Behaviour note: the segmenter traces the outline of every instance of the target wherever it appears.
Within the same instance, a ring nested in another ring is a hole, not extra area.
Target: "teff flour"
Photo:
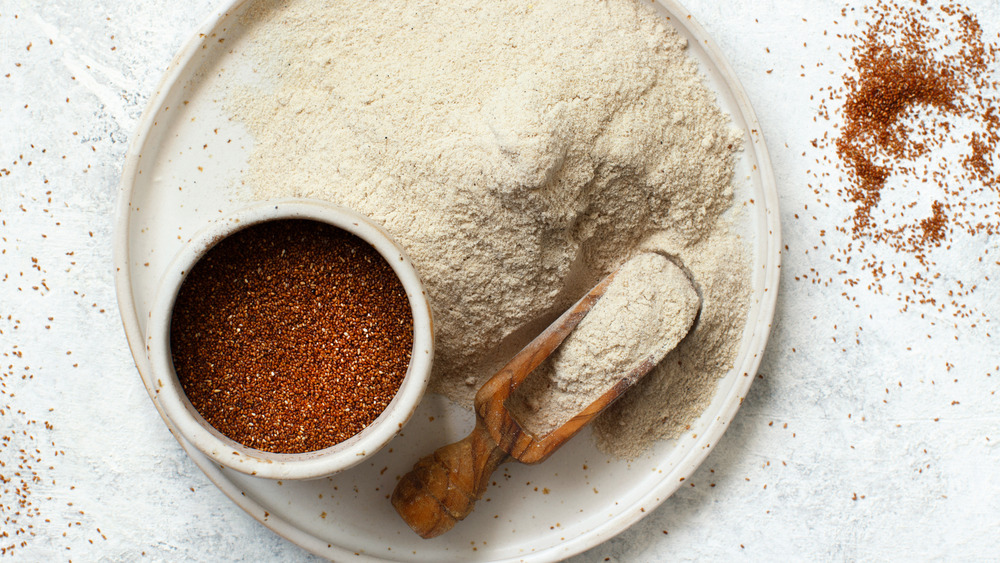
[[[745,245],[730,229],[733,159],[741,138],[716,105],[678,35],[646,4],[635,0],[478,0],[374,2],[370,0],[261,0],[245,16],[252,29],[248,42],[271,86],[230,92],[228,108],[257,139],[244,178],[259,197],[315,196],[356,209],[382,224],[408,251],[425,282],[435,318],[437,352],[432,389],[470,407],[476,389],[517,350],[607,272],[644,248],[675,256],[693,273],[704,298],[698,326],[672,354],[594,426],[600,447],[618,456],[636,456],[657,439],[676,436],[708,403],[718,381],[731,367],[747,315],[749,286]]]
[[[556,429],[584,410],[645,361],[659,361],[688,334],[700,307],[700,299],[695,288],[681,268],[662,255],[645,252],[632,258],[618,269],[603,295],[554,352],[530,374],[505,403],[526,431],[540,437]]]

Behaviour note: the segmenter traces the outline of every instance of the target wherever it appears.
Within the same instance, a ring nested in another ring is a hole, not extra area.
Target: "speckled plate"
[[[753,380],[770,328],[778,280],[779,248],[778,201],[766,148],[748,98],[714,43],[682,7],[670,0],[659,1],[660,12],[690,42],[689,54],[697,59],[721,106],[745,132],[745,149],[736,169],[737,198],[748,206],[746,232],[752,248],[754,299],[734,369],[719,383],[714,399],[689,433],[676,440],[662,442],[646,456],[630,462],[610,459],[596,450],[587,436],[579,436],[540,466],[504,465],[474,513],[447,535],[431,540],[420,540],[396,515],[387,499],[398,478],[421,456],[466,434],[473,423],[472,415],[437,396],[428,396],[402,434],[369,461],[335,477],[306,482],[277,482],[247,476],[217,467],[181,438],[181,443],[194,462],[235,503],[272,530],[313,553],[333,559],[447,562],[452,561],[553,561],[579,553],[620,533],[670,496],[707,456],[731,421]],[[234,0],[211,17],[177,54],[145,112],[124,166],[114,241],[118,300],[129,344],[146,388],[151,389],[148,364],[142,346],[153,296],[168,263],[190,236],[219,216],[239,208],[253,199],[238,181],[253,142],[243,126],[228,119],[218,92],[220,85],[258,83],[253,60],[239,48],[248,31],[238,18],[248,1]]]

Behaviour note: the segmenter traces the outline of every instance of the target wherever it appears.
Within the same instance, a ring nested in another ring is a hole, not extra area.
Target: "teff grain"
[[[942,314],[948,308],[956,318],[971,319],[971,326],[990,320],[971,297],[981,283],[957,277],[971,274],[954,271],[955,255],[981,249],[980,263],[992,260],[990,239],[1000,233],[1000,93],[997,66],[1000,44],[985,33],[973,11],[954,3],[935,4],[917,0],[880,0],[857,8],[858,19],[843,35],[841,58],[849,65],[841,86],[823,88],[818,117],[836,122],[811,144],[823,152],[816,160],[815,183],[808,184],[821,204],[824,196],[836,193],[854,212],[841,224],[819,231],[831,259],[841,264],[837,274],[849,288],[841,294],[855,302],[858,290],[897,297],[904,312],[912,305],[932,307]],[[827,286],[834,281],[812,271],[795,278]]]
[[[409,366],[413,337],[413,319],[405,291],[389,264],[366,242],[336,227],[308,220],[280,220],[249,227],[219,242],[195,265],[179,291],[171,323],[171,348],[175,370],[189,400],[208,422],[226,436],[248,447],[275,453],[301,453],[327,448],[360,432],[381,414],[398,390]]]

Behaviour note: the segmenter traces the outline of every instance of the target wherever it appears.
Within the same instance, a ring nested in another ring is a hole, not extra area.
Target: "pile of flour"
[[[260,0],[243,17],[251,29],[246,43],[268,85],[229,91],[226,107],[256,138],[244,179],[259,198],[313,196],[354,208],[378,221],[407,249],[425,283],[435,319],[437,352],[431,389],[469,407],[477,388],[518,349],[609,271],[642,250],[676,255],[701,283],[704,302],[698,327],[673,354],[595,426],[599,444],[614,455],[635,456],[656,439],[675,436],[704,408],[718,380],[732,365],[748,309],[748,261],[744,246],[723,215],[732,205],[733,154],[741,142],[685,52],[686,43],[646,3],[635,0],[412,0],[389,2],[362,0]]]

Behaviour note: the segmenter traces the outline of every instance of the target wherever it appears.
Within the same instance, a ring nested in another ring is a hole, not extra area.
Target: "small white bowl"
[[[433,336],[431,315],[423,285],[406,253],[385,231],[365,217],[349,209],[318,200],[292,199],[255,204],[218,220],[191,239],[172,261],[157,292],[146,333],[146,350],[155,383],[154,401],[185,439],[220,465],[251,475],[273,479],[308,479],[326,476],[349,468],[380,449],[398,433],[413,414],[423,395],[430,376],[433,354]],[[173,307],[179,290],[188,272],[218,241],[247,227],[264,222],[283,219],[310,219],[335,226],[364,240],[386,259],[401,282],[410,304],[413,318],[413,346],[408,370],[397,393],[385,410],[365,429],[348,439],[326,449],[300,454],[277,454],[249,448],[225,436],[209,424],[193,406],[185,394],[173,366],[170,343],[170,326]]]

